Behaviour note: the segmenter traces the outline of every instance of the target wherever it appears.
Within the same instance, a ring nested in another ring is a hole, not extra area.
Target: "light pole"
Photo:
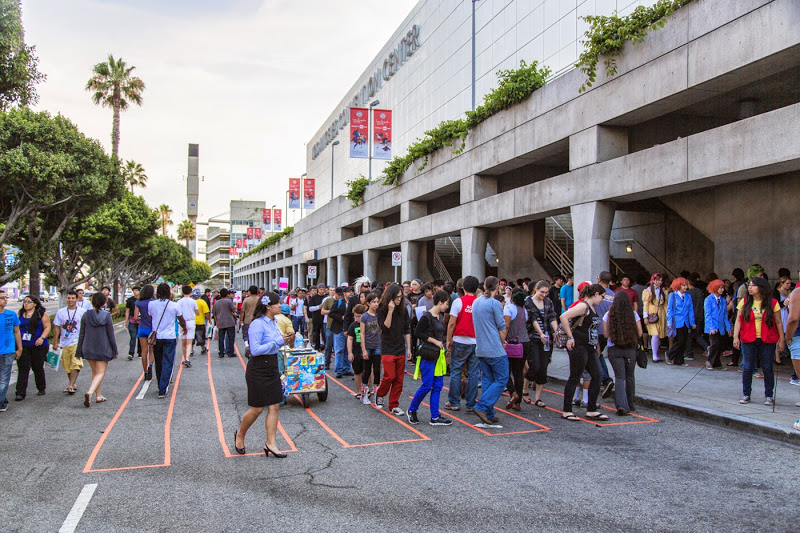
[[[270,229],[274,235],[274,208],[277,206],[274,203],[270,209],[271,211],[271,218]]]
[[[380,100],[375,100],[369,104],[369,113],[368,122],[369,126],[368,130],[369,134],[369,138],[368,147],[369,153],[368,157],[369,161],[369,172],[368,183],[371,184],[372,182],[371,172],[372,168],[373,144],[373,131],[372,109],[376,106],[380,104]]]
[[[340,144],[340,141],[337,140],[332,143],[331,148],[331,202],[333,201],[334,195],[334,147]]]
[[[476,0],[472,0],[472,40],[471,38],[472,46],[472,81],[471,86],[472,106],[472,110],[475,111],[475,78],[476,74],[475,55],[476,51],[475,40],[475,6]]]
[[[307,177],[307,173],[303,173],[300,178],[300,189],[301,187],[300,196],[300,218],[302,221],[303,215],[303,210],[305,198],[304,193],[305,195],[304,186],[304,178]]]
[[[285,196],[285,207],[284,216],[286,216],[287,220],[287,224],[288,222],[288,216],[289,218],[288,211],[288,202],[289,190],[287,190]]]

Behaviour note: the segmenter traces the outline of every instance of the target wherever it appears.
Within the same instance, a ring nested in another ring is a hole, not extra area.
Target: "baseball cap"
[[[577,289],[579,294],[583,289],[591,285],[591,283],[587,281],[584,281],[579,284]]]

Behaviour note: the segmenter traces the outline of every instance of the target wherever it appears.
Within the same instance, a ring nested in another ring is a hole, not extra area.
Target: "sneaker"
[[[361,401],[363,405],[370,405],[371,403],[370,399],[368,394],[362,394],[362,396]]]
[[[774,399],[771,397],[766,397],[764,404],[768,406],[770,406],[774,405]]]
[[[759,379],[763,379],[764,376],[763,373],[759,372],[754,374],[753,373],[753,378]]]
[[[187,368],[191,368],[192,366],[191,362],[192,361],[189,360],[185,361],[185,367]]]
[[[460,410],[460,406],[451,404],[452,403],[447,402],[444,406],[445,409],[452,411],[458,411]]]
[[[603,386],[602,397],[606,398],[610,397],[614,387],[614,381],[610,381]]]
[[[798,403],[795,403],[795,407],[800,407],[800,402],[796,402]]]
[[[732,350],[726,350],[722,352],[722,356],[726,357],[730,357],[733,353]]]
[[[477,409],[474,409],[473,412],[483,423],[488,425],[492,423],[491,421],[485,413]]]
[[[336,378],[340,378],[342,377],[342,373],[336,373]]]
[[[692,356],[687,356],[686,355],[685,360],[689,361],[693,361],[696,359]]]
[[[129,361],[133,360],[134,356],[133,358],[133,355],[128,355],[128,359]]]
[[[375,407],[379,409],[382,409],[384,405],[384,398],[382,397],[376,397],[375,403]]]
[[[573,399],[572,404],[573,406],[580,407],[581,403],[581,400],[579,399]]]
[[[430,420],[429,424],[432,426],[447,426],[452,425],[452,420],[444,417],[440,415],[439,417]]]
[[[746,404],[750,403],[750,396],[743,396],[739,401],[740,404]]]
[[[789,383],[793,385],[795,385],[800,386],[800,379],[795,378],[791,378]]]
[[[710,363],[706,363],[705,365],[705,369],[713,372],[714,368]]]
[[[8,405],[4,403],[5,404],[0,405],[0,412],[6,412],[8,408]]]
[[[25,396],[21,394],[16,394],[15,399],[15,401],[20,401],[24,400]]]
[[[409,423],[413,425],[415,425],[419,424],[419,420],[415,411],[410,411],[410,410],[405,414],[407,414],[407,418]],[[394,413],[395,409],[391,411]]]
[[[397,416],[403,416],[405,413],[406,415],[405,411],[398,407],[396,407],[391,410],[391,413]]]
[[[166,393],[159,393],[157,397],[158,399],[162,399],[166,397]]]
[[[46,393],[47,392],[43,389],[37,392],[37,396],[44,396]]]
[[[793,424],[793,428],[798,431],[800,431],[800,419]],[[1,410],[5,410],[3,407]]]

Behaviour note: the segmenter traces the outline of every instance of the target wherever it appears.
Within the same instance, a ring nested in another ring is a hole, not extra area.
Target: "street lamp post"
[[[307,176],[307,173],[303,173],[300,178],[300,189],[301,187],[300,195],[300,218],[302,221],[303,215],[303,210],[305,198],[304,197],[305,192],[304,187],[304,178],[308,177]]]
[[[277,205],[278,204],[273,204],[271,208],[270,207],[271,213],[271,218],[270,229],[274,235],[275,232],[274,229],[274,210]]]
[[[331,148],[331,202],[333,201],[334,195],[334,147],[340,144],[340,141],[337,140],[332,143]]]
[[[371,184],[372,182],[371,169],[372,171],[373,141],[374,134],[373,130],[372,109],[376,106],[380,104],[380,100],[375,100],[369,104],[368,128],[369,136],[368,148],[369,152],[368,158],[369,162],[369,172],[368,183]]]

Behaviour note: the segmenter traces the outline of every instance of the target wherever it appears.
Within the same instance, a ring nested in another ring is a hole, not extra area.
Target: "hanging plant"
[[[362,201],[369,183],[368,179],[362,175],[360,177],[354,180],[346,182],[348,189],[346,196],[351,202],[353,207],[358,207]]]

